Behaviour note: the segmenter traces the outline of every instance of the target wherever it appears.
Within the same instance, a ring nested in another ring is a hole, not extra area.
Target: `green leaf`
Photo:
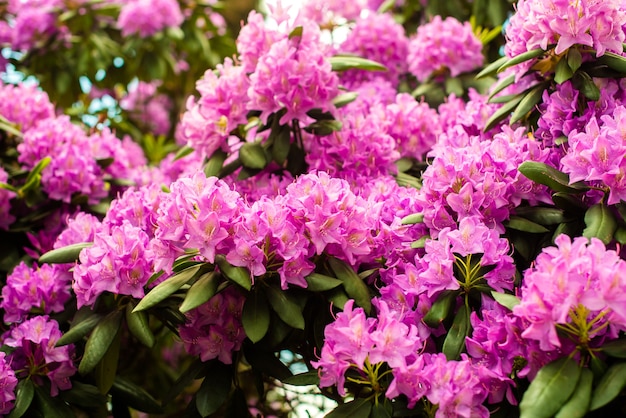
[[[229,367],[220,363],[215,363],[211,368],[209,372],[203,381],[196,395],[196,407],[201,416],[207,416],[216,412],[226,401],[232,385],[232,369]]]
[[[387,68],[383,65],[377,62],[352,55],[338,55],[329,58],[331,65],[333,71],[344,71],[352,69],[356,69],[370,71],[387,71]]]
[[[211,363],[204,363],[198,356],[180,375],[163,396],[162,403],[163,405],[167,405],[177,397],[184,389],[190,385],[192,381],[205,375]]]
[[[413,213],[415,214],[408,215],[404,217],[401,221],[402,226],[403,225],[411,225],[415,224],[422,223],[424,218],[424,214],[422,213]]]
[[[537,183],[545,185],[554,191],[559,192],[574,193],[588,190],[588,187],[583,184],[575,183],[570,185],[569,177],[568,175],[544,163],[533,161],[525,161],[518,167],[518,171],[531,180]]]
[[[315,292],[324,291],[336,288],[344,282],[336,278],[317,273],[312,273],[304,278],[308,283],[307,290]]]
[[[557,84],[561,84],[566,81],[572,78],[574,73],[569,66],[567,59],[561,58],[557,64],[555,70],[555,74],[554,79]]]
[[[216,294],[218,286],[219,276],[216,272],[212,271],[201,275],[195,283],[188,289],[182,304],[179,309],[181,313],[185,313],[205,303],[209,300]]]
[[[614,52],[605,51],[604,55],[598,58],[598,61],[603,64],[608,66],[608,67],[621,73],[626,74],[626,57],[613,53]]]
[[[349,298],[343,287],[338,287],[328,291],[327,294],[328,301],[338,308],[342,310],[344,309],[345,304],[349,299]]]
[[[294,38],[295,37],[302,37],[303,31],[303,27],[301,26],[297,26],[291,31],[288,37],[290,39]]]
[[[511,125],[525,117],[528,113],[532,111],[539,102],[541,101],[543,93],[546,87],[546,85],[542,83],[529,91],[519,103],[513,112],[510,119],[509,124]]]
[[[183,158],[188,155],[189,155],[194,152],[194,148],[191,147],[186,145],[179,149],[175,155],[174,160],[175,161]]]
[[[305,326],[305,321],[302,312],[302,308],[288,292],[269,285],[265,290],[270,306],[284,322],[294,328],[304,330]]]
[[[425,235],[420,238],[421,239],[416,240],[411,243],[411,248],[414,249],[424,248],[425,246],[426,240],[427,242],[430,238],[430,236],[429,235]]]
[[[239,158],[243,166],[250,169],[262,169],[266,167],[268,162],[265,152],[262,146],[258,143],[247,142],[243,144],[239,150]]]
[[[183,270],[160,283],[151,290],[143,298],[134,309],[133,312],[136,312],[144,310],[156,305],[174,293],[191,280],[202,270],[204,264],[197,264]]]
[[[568,50],[567,57],[567,63],[572,72],[576,72],[580,67],[582,63],[582,56],[578,48],[573,47]]]
[[[363,398],[359,398],[351,401],[347,403],[340,405],[332,411],[325,416],[325,418],[368,418],[372,409],[372,403],[367,399]]]
[[[245,301],[243,308],[241,320],[247,337],[254,343],[260,341],[266,334],[269,328],[270,322],[270,312],[267,299],[264,293],[260,291],[252,292]]]
[[[70,245],[60,248],[51,250],[40,256],[39,261],[40,264],[46,263],[49,264],[57,264],[72,263],[78,260],[80,252],[85,248],[87,248],[93,245],[90,241],[85,243],[79,243]]]
[[[488,76],[492,76],[496,74],[497,70],[508,61],[509,57],[504,56],[491,63],[478,73],[475,78],[478,79],[484,78]]]
[[[494,291],[490,292],[496,302],[512,311],[514,307],[520,304],[520,300],[517,296],[500,292]]]
[[[572,358],[564,357],[547,364],[542,367],[524,394],[520,404],[520,418],[549,418],[556,414],[571,396],[575,389],[581,373],[581,369],[577,363]]]
[[[582,71],[578,71],[575,76],[573,80],[573,84],[575,88],[581,92],[588,100],[594,101],[598,101],[600,98],[600,91],[598,87],[593,80],[590,75]]]
[[[121,400],[124,404],[136,410],[152,414],[163,414],[163,409],[156,399],[141,387],[126,379],[120,376],[117,376],[114,381],[111,390],[112,395],[117,399]]]
[[[365,283],[352,268],[352,267],[345,262],[334,257],[329,257],[328,262],[336,277],[343,282],[343,286],[347,294],[351,298],[353,298],[358,306],[362,307],[368,315],[371,311],[371,297],[369,288]]]
[[[563,406],[556,415],[555,418],[583,418],[589,410],[591,398],[593,378],[593,374],[591,370],[587,368],[583,368],[577,385],[575,390],[568,401]]]
[[[458,295],[458,291],[442,291],[439,295],[423,319],[424,323],[433,328],[437,328],[450,314],[451,310]]]
[[[13,408],[7,418],[19,418],[23,416],[31,405],[34,395],[35,391],[35,387],[32,381],[28,377],[27,379],[21,380],[19,382],[16,389],[16,394],[15,403]]]
[[[470,332],[471,327],[470,320],[470,311],[464,303],[458,310],[456,314],[451,327],[447,334],[443,344],[442,351],[446,356],[449,361],[457,360],[465,347],[465,341]]]
[[[583,236],[587,238],[595,237],[601,240],[606,245],[610,243],[613,239],[613,235],[617,227],[617,223],[609,207],[601,203],[599,203],[590,207],[585,214],[584,219],[586,227],[583,231]]]
[[[601,348],[603,352],[612,357],[619,358],[626,358],[626,338],[619,338],[621,339],[614,340],[607,343],[603,344]]]
[[[105,169],[114,163],[115,159],[111,157],[107,158],[105,158],[97,159],[96,162],[100,168]]]
[[[487,121],[483,130],[483,132],[489,131],[499,123],[508,117],[509,115],[516,107],[523,98],[523,94],[519,94],[512,99],[497,110]]]
[[[117,332],[105,353],[94,369],[95,381],[97,387],[103,395],[108,393],[112,386],[116,376],[120,351],[121,333]]]
[[[82,375],[89,373],[100,361],[104,356],[119,331],[121,325],[122,315],[122,311],[114,311],[109,314],[96,325],[91,334],[85,346],[85,351],[78,368],[79,373]]]
[[[336,108],[340,108],[356,100],[359,95],[357,92],[348,92],[340,94],[334,98],[332,102],[333,104]]]
[[[545,50],[538,48],[518,55],[512,58],[498,68],[497,73],[501,72],[505,69],[510,67],[521,63],[538,57],[544,54]]]
[[[64,333],[60,339],[56,342],[56,347],[62,346],[77,342],[90,333],[102,319],[102,315],[91,313],[91,314],[79,322],[71,325],[72,326],[68,331]]]
[[[70,404],[90,408],[105,407],[108,398],[100,392],[96,386],[90,384],[86,384],[75,380],[72,383],[72,388],[68,390],[60,392],[59,396],[66,402]]]
[[[515,74],[512,74],[505,77],[500,80],[490,89],[490,93],[488,97],[489,102],[491,102],[492,98],[503,90],[507,87],[511,85],[515,82]]]
[[[319,385],[320,380],[319,375],[317,370],[310,370],[310,371],[294,375],[282,380],[282,383],[291,385],[298,386]]]
[[[35,394],[34,399],[36,408],[44,418],[75,418],[75,413],[69,406],[58,397],[51,397],[48,390],[43,387],[35,387]]]
[[[342,129],[342,122],[335,120],[321,120],[314,122],[303,128],[307,132],[313,134],[317,136],[325,136],[329,135]]]
[[[32,181],[36,178],[40,176],[43,170],[50,164],[52,160],[51,157],[45,157],[39,161],[31,170],[28,175],[25,181],[26,185]],[[26,187],[21,188],[24,190]]]
[[[619,363],[611,366],[602,377],[594,390],[591,400],[590,410],[592,411],[598,409],[607,404],[617,397],[622,390],[626,387],[626,363]]]
[[[270,136],[273,138],[272,151],[272,157],[275,162],[281,166],[282,166],[287,159],[291,146],[291,132],[290,128],[287,125],[281,126],[275,134],[273,129]]]
[[[551,207],[529,206],[527,207],[519,207],[514,210],[516,214],[531,221],[541,225],[556,225],[565,221],[564,210],[562,209]]]
[[[221,272],[230,280],[247,290],[250,290],[252,286],[251,274],[247,268],[241,267],[232,266],[225,258],[223,255],[216,255],[215,260]]]
[[[543,226],[533,222],[527,219],[517,216],[510,216],[509,220],[504,224],[508,228],[531,233],[544,233],[550,231]]]
[[[378,403],[374,404],[371,412],[369,418],[393,418],[393,407],[390,401],[389,401],[383,397],[383,400],[379,399]]]
[[[133,300],[127,304],[125,312],[127,325],[131,333],[143,344],[148,347],[153,347],[155,341],[155,337],[149,325],[149,319],[147,313],[144,311],[132,312],[137,303]]]
[[[225,152],[221,150],[216,150],[213,154],[209,159],[207,163],[205,164],[204,169],[205,176],[208,177],[217,176],[220,172],[222,170],[223,164],[227,156]]]

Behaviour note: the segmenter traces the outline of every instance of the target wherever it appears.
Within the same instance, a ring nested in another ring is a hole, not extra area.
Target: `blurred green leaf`
[[[337,407],[332,411],[325,416],[325,418],[368,418],[372,409],[372,402],[368,399],[362,398],[358,398],[346,403],[342,404]]]
[[[531,50],[518,55],[512,58],[506,62],[498,68],[497,72],[501,72],[507,68],[530,60],[539,57],[545,53],[544,49],[538,48],[537,49]]]
[[[268,162],[265,152],[262,146],[258,143],[245,142],[239,150],[239,158],[244,167],[252,169],[261,169],[265,168]]]
[[[514,307],[521,303],[520,299],[517,296],[500,292],[494,291],[490,292],[496,302],[512,311]]]
[[[120,400],[126,405],[136,410],[152,414],[163,414],[163,409],[158,401],[144,389],[127,379],[120,376],[116,376],[111,389],[111,393],[116,399]]]
[[[80,252],[85,248],[91,247],[94,244],[91,242],[84,243],[73,244],[60,248],[51,250],[40,256],[38,260],[40,264],[48,263],[46,264],[57,264],[72,263],[78,260]]]
[[[298,386],[319,385],[319,375],[317,370],[310,370],[310,371],[294,375],[282,380],[282,383],[291,385]]]
[[[220,363],[216,363],[212,365],[209,374],[205,378],[196,394],[196,407],[201,416],[207,416],[216,412],[226,401],[230,392],[232,384],[232,368]]]
[[[352,55],[337,55],[329,58],[331,65],[333,71],[343,71],[353,69],[365,70],[370,71],[387,71],[387,68],[383,65],[377,62],[356,56]]]

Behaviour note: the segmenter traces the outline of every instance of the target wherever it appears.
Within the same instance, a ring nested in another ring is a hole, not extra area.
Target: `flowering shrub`
[[[1,8],[0,43],[4,46],[0,106],[0,269],[2,284],[0,351],[0,415],[5,416],[282,416],[311,413],[313,397],[333,400],[319,411],[330,417],[567,417],[622,416],[626,378],[626,268],[625,139],[626,9],[622,2],[521,0],[511,8],[508,2],[461,1],[457,10],[448,10],[443,2],[363,1],[351,3],[308,1],[298,14],[278,4],[266,15],[251,10],[235,39],[228,38],[218,2],[136,1],[11,1]],[[294,386],[304,386],[308,396],[292,394]]]

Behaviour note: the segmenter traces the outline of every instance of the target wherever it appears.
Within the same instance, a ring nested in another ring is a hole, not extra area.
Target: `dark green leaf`
[[[538,49],[531,50],[518,55],[512,58],[498,68],[497,72],[501,72],[505,69],[510,67],[521,63],[538,57],[542,55],[545,51],[540,48],[536,48]]]
[[[548,232],[548,229],[543,226],[521,217],[515,216],[510,216],[509,220],[504,224],[508,228],[531,233],[543,233]]]
[[[519,94],[510,101],[506,103],[495,112],[487,121],[483,130],[485,132],[489,131],[499,123],[506,119],[509,115],[516,107],[523,98],[523,94]]]
[[[437,328],[450,314],[451,310],[458,295],[458,291],[443,291],[437,298],[423,319],[424,323],[433,328]]]
[[[567,57],[567,63],[572,72],[576,72],[580,67],[582,63],[582,56],[578,48],[572,47],[568,50]]]
[[[607,404],[617,397],[622,390],[626,387],[626,363],[619,363],[611,366],[600,380],[593,393],[591,400],[590,410],[593,411]]]
[[[600,98],[600,91],[598,87],[593,80],[590,75],[582,71],[578,71],[573,81],[574,87],[578,90],[589,100],[594,101],[598,101]]]
[[[35,390],[33,382],[28,377],[27,379],[21,380],[19,382],[16,389],[16,394],[15,403],[13,408],[7,418],[19,418],[23,416],[26,412],[31,404],[34,396]]]
[[[332,134],[333,132],[340,131],[342,127],[342,123],[336,120],[319,120],[303,128],[307,132],[319,136],[326,136]]]
[[[488,98],[490,102],[492,98],[503,90],[507,87],[511,85],[515,82],[515,76],[516,75],[512,74],[505,77],[500,80],[491,88],[490,93]]]
[[[248,269],[241,267],[232,266],[226,259],[223,255],[216,255],[215,260],[219,267],[221,272],[229,279],[242,287],[247,290],[250,290],[252,286],[252,282],[251,275]]]
[[[273,139],[272,150],[272,157],[275,162],[281,166],[282,166],[287,159],[291,146],[291,130],[287,125],[283,125],[275,134],[273,129],[271,135]]]
[[[71,325],[73,326],[57,341],[56,346],[58,347],[69,344],[77,342],[90,333],[101,320],[102,316],[98,314],[92,313],[91,314],[79,322]]]
[[[372,418],[392,418],[393,414],[393,407],[391,403],[386,399],[382,399],[384,400],[379,399],[378,403],[373,405],[373,407],[369,417]]]
[[[342,310],[344,309],[345,304],[349,299],[349,298],[343,287],[338,287],[328,291],[327,294],[328,301],[330,301],[333,305]]]
[[[564,210],[559,208],[549,207],[530,206],[528,207],[520,207],[516,208],[515,213],[520,216],[541,225],[556,225],[565,221]]]
[[[51,397],[47,389],[43,387],[35,387],[35,394],[34,398],[36,409],[42,414],[40,415],[46,418],[75,418],[75,413],[69,406],[58,397]]]
[[[149,325],[149,319],[146,311],[132,312],[136,305],[135,300],[128,303],[126,310],[126,322],[131,333],[143,344],[148,347],[152,347],[155,342],[155,337]]]
[[[302,37],[303,31],[303,27],[301,26],[297,26],[291,31],[288,37],[291,39],[295,37]]]
[[[72,381],[72,388],[66,391],[62,391],[59,395],[62,399],[70,404],[92,409],[100,407],[104,407],[107,401],[107,397],[100,392],[96,386],[90,384],[86,384],[79,381]]]
[[[260,341],[266,334],[269,328],[270,322],[270,312],[267,299],[264,293],[260,291],[252,292],[245,301],[242,313],[242,323],[247,337],[254,343]]]
[[[97,159],[96,162],[100,168],[105,169],[111,165],[115,160],[114,158],[110,157],[111,158],[107,158]]]
[[[293,375],[289,368],[282,362],[280,360],[274,352],[260,349],[253,345],[246,345],[244,350],[246,359],[253,369],[266,375],[277,379],[283,381],[287,379]]]
[[[414,97],[420,97],[428,94],[439,89],[438,85],[434,83],[422,83],[422,84],[412,91],[411,94]]]
[[[162,401],[163,405],[167,405],[179,395],[185,388],[189,386],[194,379],[197,379],[205,375],[208,368],[208,364],[204,362],[203,363],[198,356],[181,374],[163,396],[163,400]]]
[[[267,298],[271,307],[285,323],[296,329],[304,329],[305,325],[305,321],[302,312],[302,308],[291,296],[288,292],[272,286],[269,286],[265,289]]]
[[[368,399],[360,398],[341,405],[340,405],[332,411],[325,416],[325,418],[368,418],[372,409],[372,403]]]
[[[336,108],[340,108],[352,102],[357,98],[359,94],[356,92],[347,92],[340,94],[333,99],[333,104]]]
[[[105,354],[119,331],[121,325],[122,315],[122,311],[114,311],[109,314],[96,325],[91,334],[86,344],[85,351],[78,368],[79,373],[82,375],[89,373],[98,364]]]
[[[154,414],[159,414],[163,413],[162,407],[156,399],[141,387],[126,379],[120,376],[117,376],[114,381],[111,390],[112,395],[116,398],[120,400],[126,405],[139,411]]]
[[[217,176],[223,168],[223,164],[227,156],[225,152],[221,150],[216,150],[205,165],[204,170],[205,176],[208,177]]]
[[[583,418],[589,410],[592,391],[593,375],[592,371],[587,368],[583,368],[577,385],[575,390],[568,401],[563,406],[554,418]]]
[[[498,292],[496,291],[492,291],[491,294],[495,301],[512,311],[516,305],[520,304],[520,300],[517,296],[509,294]]]
[[[614,340],[604,344],[601,347],[603,352],[612,357],[619,358],[626,358],[626,338],[619,338],[621,339]]]
[[[613,235],[617,227],[617,223],[609,207],[601,203],[599,203],[590,207],[585,214],[584,220],[586,227],[583,231],[583,236],[589,238],[595,237],[601,240],[606,245],[610,243],[613,239]]]
[[[87,248],[93,245],[93,243],[90,242],[86,243],[79,243],[70,245],[60,248],[51,250],[40,256],[39,261],[40,264],[46,263],[49,264],[57,264],[72,263],[78,260],[80,252],[85,248]]]
[[[310,291],[316,292],[329,290],[333,289],[342,284],[342,281],[332,277],[317,273],[312,273],[304,278],[306,279],[308,285],[307,288]]]
[[[559,60],[556,66],[554,79],[557,84],[561,84],[566,81],[572,78],[573,74],[574,74],[567,61],[564,57]]]
[[[185,313],[205,303],[215,295],[218,287],[219,276],[216,272],[212,271],[200,276],[196,282],[188,289],[184,300],[179,309],[181,312]]]
[[[519,103],[513,112],[510,119],[509,124],[513,125],[512,124],[520,120],[526,116],[530,112],[534,109],[537,104],[541,101],[543,93],[547,85],[543,84],[540,84],[529,91]]]
[[[215,363],[202,383],[200,388],[196,394],[196,407],[201,416],[207,416],[214,413],[224,404],[228,397],[232,384],[232,369],[219,363]]]
[[[504,56],[493,62],[488,65],[476,75],[476,79],[479,79],[495,75],[498,69],[507,62],[509,58]]]
[[[447,334],[443,344],[442,351],[446,356],[449,361],[457,360],[465,347],[465,341],[470,332],[471,327],[470,320],[470,312],[464,303],[458,310],[456,314],[451,327]]]
[[[362,307],[368,315],[371,311],[371,297],[369,288],[365,283],[352,268],[352,267],[345,262],[334,257],[329,257],[328,262],[336,277],[343,282],[343,286],[348,296],[354,299],[357,305]]]
[[[95,381],[97,387],[103,395],[108,393],[116,377],[118,363],[120,350],[121,333],[117,332],[104,355],[94,369]]]
[[[160,283],[147,294],[143,298],[134,309],[133,312],[136,312],[144,310],[156,305],[174,293],[191,280],[200,272],[204,264],[198,264],[187,268],[176,274],[168,278],[164,281]]]
[[[570,184],[568,175],[544,163],[533,161],[525,161],[519,166],[518,171],[534,182],[548,186],[552,190],[559,192],[574,193],[588,190],[588,187],[583,184],[576,183]]]
[[[262,146],[258,143],[245,142],[239,150],[239,158],[243,166],[250,169],[261,169],[265,168],[268,162],[265,152]]]
[[[605,51],[604,55],[598,58],[599,62],[606,65],[611,68],[621,73],[626,74],[626,57],[613,53],[614,52]]]
[[[330,57],[330,61],[331,65],[333,71],[343,71],[353,69],[365,70],[370,71],[387,71],[387,68],[383,65],[377,62],[356,56],[350,55],[338,55],[336,56]]]
[[[183,146],[182,148],[178,150],[174,158],[175,161],[185,157],[185,156],[189,155],[194,152],[194,149],[192,147],[188,146]]]
[[[312,370],[310,371],[291,376],[281,381],[286,384],[297,386],[319,385],[319,375],[317,370]]]
[[[520,418],[549,418],[555,415],[571,396],[575,389],[581,372],[579,365],[572,359],[567,357],[563,357],[548,364],[541,368],[532,382],[524,394],[520,404]]]

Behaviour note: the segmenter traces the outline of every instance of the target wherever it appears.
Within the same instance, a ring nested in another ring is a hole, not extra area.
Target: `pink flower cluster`
[[[626,132],[626,107],[619,105],[614,110],[613,114],[601,116],[599,121],[594,115],[580,132],[573,130],[569,136],[568,145],[569,149],[566,154],[561,160],[563,171],[570,174],[570,183],[583,180],[599,186],[608,188],[609,193],[608,204],[614,204],[626,199],[626,163],[624,158],[626,154],[626,146],[624,142],[624,132]]]
[[[31,48],[55,34],[58,33],[59,29],[56,24],[57,10],[63,7],[63,0],[32,0],[28,1],[16,0],[9,0],[6,6],[8,12],[11,16],[13,21],[10,25],[8,19],[0,21],[0,43],[7,43],[13,50],[26,50]]]
[[[190,96],[187,102],[187,110],[182,117],[181,128],[188,145],[201,155],[210,156],[218,149],[225,148],[227,140],[236,126],[247,123],[247,104],[249,100],[247,95],[250,82],[243,66],[233,64],[230,59],[226,59],[223,64],[217,66],[216,70],[208,70],[196,84],[197,89],[201,95],[199,99]]]
[[[482,43],[475,37],[469,22],[462,23],[452,17],[443,20],[437,15],[429,23],[419,26],[415,35],[410,38],[408,56],[408,67],[410,72],[415,75],[420,82],[426,81],[429,77],[442,75],[448,72],[453,77],[465,72],[471,71],[481,66],[484,59],[482,52]]]
[[[538,48],[547,50],[550,45],[556,44],[554,52],[559,55],[574,45],[582,45],[590,47],[596,50],[596,56],[602,56],[607,50],[621,54],[622,50],[622,44],[626,37],[623,27],[626,23],[626,7],[622,0],[580,0],[576,1],[562,0],[519,0],[516,7],[517,11],[512,17],[506,29],[507,42],[505,46],[505,52],[507,56],[514,57],[524,52]]]
[[[4,311],[4,323],[17,323],[28,317],[32,313],[45,314],[64,311],[64,305],[70,298],[70,290],[71,274],[62,265],[45,265],[29,267],[22,261],[7,277],[6,283],[2,288],[2,299],[0,306]]]
[[[120,100],[120,106],[131,114],[131,117],[150,129],[150,131],[156,135],[165,135],[169,133],[171,127],[170,114],[172,106],[171,99],[167,96],[156,91],[160,83],[156,82],[147,83],[140,80],[134,87],[129,90],[127,95]]]
[[[0,189],[0,229],[8,229],[10,225],[14,222],[16,218],[10,213],[11,209],[11,205],[10,200],[15,196],[14,192],[4,189]],[[8,175],[6,171],[0,166],[0,183],[7,183],[8,179]]]
[[[236,291],[231,288],[212,297],[209,301],[186,314],[189,321],[179,327],[179,334],[186,350],[189,354],[200,357],[202,361],[217,359],[225,364],[232,364],[232,353],[239,350],[246,336],[241,323],[241,315],[245,299]]]
[[[616,339],[619,332],[626,330],[626,300],[623,290],[626,286],[626,263],[614,250],[607,250],[602,242],[595,238],[578,237],[573,239],[563,234],[555,239],[556,247],[547,247],[539,254],[533,266],[524,272],[521,303],[513,309],[513,313],[529,324],[521,335],[528,339],[537,340],[542,350],[549,351],[561,348],[565,343],[563,337],[569,338],[577,345],[582,348],[592,347],[608,339]]]
[[[394,86],[398,84],[399,76],[407,71],[407,58],[409,42],[402,25],[396,22],[390,14],[383,14],[370,13],[357,19],[354,26],[344,42],[338,48],[338,52],[351,54],[378,62],[386,66],[387,71],[383,73],[359,70],[350,70],[341,75],[341,84],[353,85],[356,81],[369,80],[375,77],[380,77],[390,81]]]
[[[10,365],[6,360],[6,352],[0,352],[0,415],[8,414],[13,408],[14,404],[13,402],[16,398],[15,391],[18,381],[13,370]]]
[[[117,24],[121,30],[122,36],[127,36],[137,34],[141,37],[149,37],[166,28],[180,26],[183,22],[184,18],[178,0],[130,0],[123,1]]]
[[[50,396],[57,396],[60,390],[68,390],[73,386],[70,378],[77,372],[73,360],[74,348],[73,344],[58,347],[54,346],[62,334],[56,321],[51,319],[46,315],[33,317],[12,328],[7,334],[3,335],[2,344],[15,349],[5,358],[19,378],[29,378],[37,385],[42,386],[46,380],[50,382]]]
[[[0,115],[12,123],[16,124],[19,130],[25,131],[31,128],[41,120],[53,117],[55,113],[54,105],[51,103],[47,94],[33,85],[21,83],[16,85],[6,84],[0,82],[0,96],[4,98],[0,103]]]

